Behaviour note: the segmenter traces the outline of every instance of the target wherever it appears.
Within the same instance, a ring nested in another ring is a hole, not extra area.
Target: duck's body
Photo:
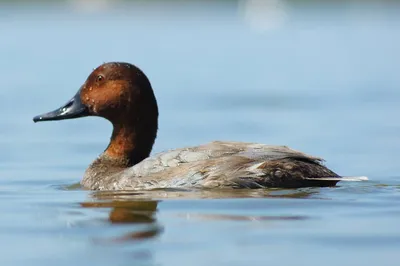
[[[339,176],[321,164],[321,159],[281,146],[272,146],[260,144],[239,142],[214,142],[200,146],[167,151],[148,158],[157,135],[158,115],[158,106],[151,85],[145,74],[139,68],[127,63],[107,63],[100,66],[93,71],[75,96],[64,106],[52,112],[35,117],[34,121],[58,120],[76,118],[84,116],[98,116],[108,119],[113,125],[113,131],[110,143],[105,151],[89,166],[81,183],[85,188],[97,190],[121,190],[167,188],[215,188],[219,187],[244,188],[285,187],[289,188],[313,186],[333,186],[341,180]]]
[[[167,188],[221,188],[225,187],[238,188],[291,187],[324,186],[334,186],[339,180],[338,175],[320,164],[321,159],[307,155],[284,146],[273,146],[253,143],[233,142],[224,142],[216,141],[201,146],[191,147],[163,152],[150,157],[131,167],[123,169],[110,163],[107,155],[103,154],[89,166],[82,181],[84,187],[97,190],[121,190]]]

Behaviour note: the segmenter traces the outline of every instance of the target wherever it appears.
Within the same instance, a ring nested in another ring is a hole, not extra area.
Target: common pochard
[[[34,122],[67,119],[89,116],[99,116],[108,120],[114,125],[110,143],[106,149],[87,169],[81,182],[84,188],[96,190],[124,190],[166,188],[253,188],[278,187],[287,188],[335,186],[338,181],[343,180],[340,176],[323,165],[322,159],[293,150],[285,146],[275,146],[253,143],[222,141],[216,141],[201,146],[189,147],[162,152],[149,158],[157,134],[158,126],[158,107],[152,87],[146,75],[137,67],[129,63],[117,62],[103,63],[92,72],[74,97],[65,105],[54,111],[34,117]]]

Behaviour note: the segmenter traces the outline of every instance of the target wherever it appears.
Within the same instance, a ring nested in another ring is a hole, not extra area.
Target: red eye
[[[104,80],[104,76],[102,75],[98,75],[96,78],[96,82],[100,82]]]

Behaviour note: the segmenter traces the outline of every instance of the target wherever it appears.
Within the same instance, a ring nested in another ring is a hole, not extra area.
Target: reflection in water
[[[122,208],[129,209],[133,211],[149,211],[153,212],[156,210],[157,206],[157,201],[122,201],[122,197],[121,199],[113,201],[105,201],[85,202],[81,203],[82,208],[83,207],[96,208]],[[108,198],[106,198],[101,194],[103,193],[93,193],[92,196],[93,197],[97,200],[105,200]]]
[[[154,238],[160,235],[163,231],[163,227],[157,221],[156,214],[159,201],[153,199],[181,199],[206,198],[211,199],[234,198],[297,198],[301,199],[308,198],[312,195],[318,193],[318,188],[312,188],[310,189],[291,189],[281,190],[277,189],[243,190],[231,189],[215,190],[192,190],[170,189],[142,191],[100,191],[92,192],[91,195],[93,201],[89,201],[80,203],[81,207],[86,208],[104,208],[111,209],[108,214],[108,222],[114,225],[133,225],[131,231],[120,236],[115,236],[104,239],[95,239],[95,243],[117,243],[129,241],[140,241]],[[296,215],[263,216],[255,215],[236,215],[199,213],[194,208],[192,212],[180,213],[175,216],[187,220],[203,220],[226,221],[224,220],[237,221],[264,222],[282,220],[291,220],[295,221],[307,219],[309,217]]]
[[[192,189],[188,190],[182,189],[159,189],[136,191],[97,191],[92,193],[92,195],[95,199],[102,200],[132,200],[165,199],[206,199],[251,198],[308,198],[312,196],[315,198],[320,192],[320,188],[283,189],[232,189],[229,188],[225,189]],[[127,203],[118,203],[121,204],[129,204]]]
[[[96,201],[80,203],[83,208],[111,208],[108,217],[108,221],[112,224],[130,224],[134,225],[147,224],[139,230],[134,226],[135,231],[111,239],[95,241],[103,243],[108,242],[135,241],[153,238],[159,235],[163,232],[163,227],[158,224],[155,216],[159,200],[153,200],[158,198],[169,199],[182,199],[205,198],[212,199],[235,198],[297,198],[301,199],[308,198],[312,195],[318,193],[318,188],[306,189],[280,190],[277,189],[249,190],[226,189],[222,190],[198,190],[164,189],[135,192],[129,191],[100,191],[92,192],[91,197]],[[251,215],[237,215],[197,213],[195,208],[193,212],[179,213],[176,217],[183,218],[189,220],[238,221],[264,222],[282,220],[291,220],[296,221],[308,219],[308,216],[290,215],[267,216]]]
[[[147,213],[140,213],[132,211],[131,209],[118,207],[120,208],[115,208],[110,212],[109,219],[111,223],[119,224],[130,223],[134,224],[139,223],[153,223],[156,221],[155,220],[152,216]]]
[[[161,227],[155,227],[151,228],[146,229],[148,230],[143,230],[125,234],[121,236],[104,239],[94,239],[94,242],[97,243],[104,244],[115,243],[128,242],[145,240],[153,238],[157,236],[163,231]]]
[[[95,242],[100,243],[125,242],[126,241],[138,241],[153,238],[157,236],[163,231],[161,226],[156,223],[156,219],[154,217],[157,207],[158,201],[147,201],[137,200],[133,201],[119,200],[114,200],[110,201],[106,201],[84,202],[80,205],[85,208],[111,208],[108,219],[113,224],[133,224],[131,225],[146,224],[144,228],[140,227],[139,231],[137,227],[131,228],[135,230],[118,237],[113,237],[109,239],[96,239]],[[92,195],[96,198],[96,193]],[[101,200],[101,196],[97,199]]]
[[[245,221],[258,222],[279,221],[283,220],[288,221],[292,220],[294,221],[305,220],[309,218],[310,217],[304,216],[295,215],[289,216],[291,215],[281,216],[263,216],[241,215],[235,215],[213,214],[189,214],[183,215],[182,213],[181,217],[183,217],[188,220],[198,219],[202,220],[223,221]]]

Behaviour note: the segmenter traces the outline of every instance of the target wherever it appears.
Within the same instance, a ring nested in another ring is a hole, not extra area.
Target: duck
[[[63,106],[53,111],[33,117],[34,122],[72,119],[90,116],[102,117],[111,122],[113,129],[110,141],[106,149],[89,165],[81,181],[82,188],[93,190],[140,190],[169,188],[186,189],[247,188],[251,189],[264,188],[330,187],[345,179],[326,167],[322,158],[312,156],[285,146],[279,146],[248,142],[228,141],[215,141],[198,146],[194,146],[164,151],[150,156],[157,135],[159,114],[157,102],[151,83],[143,71],[133,64],[122,62],[107,62],[95,68],[74,96]]]

